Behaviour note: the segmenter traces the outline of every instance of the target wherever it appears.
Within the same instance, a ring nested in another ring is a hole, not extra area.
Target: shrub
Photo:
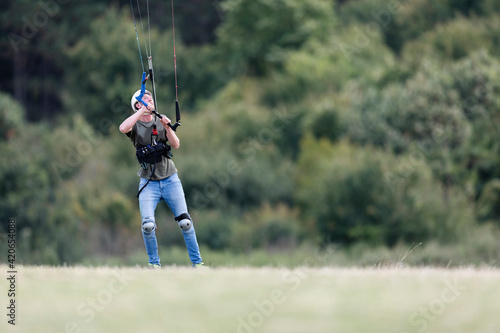
[[[473,222],[472,208],[461,191],[455,188],[444,191],[434,182],[429,168],[424,161],[413,156],[396,157],[370,147],[361,148],[342,141],[337,144],[331,144],[326,139],[316,140],[307,135],[301,145],[302,151],[298,161],[297,188],[294,198],[301,209],[303,219],[314,223],[321,236],[332,241],[350,244],[359,241],[375,244],[395,245],[398,241],[417,242],[434,238],[444,241],[452,240]]]
[[[284,205],[280,205],[272,206],[265,204],[258,208],[244,215],[241,222],[233,225],[230,245],[233,250],[241,252],[247,252],[254,249],[263,248],[270,250],[279,250],[295,248],[300,243],[302,231],[297,218],[297,214]]]

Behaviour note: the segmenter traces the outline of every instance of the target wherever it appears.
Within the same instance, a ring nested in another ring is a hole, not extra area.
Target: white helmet
[[[133,95],[131,99],[131,106],[135,113],[136,111],[137,113],[138,109],[136,109],[135,104],[139,101],[135,98],[137,97],[141,94],[141,90],[137,90]],[[148,95],[152,96],[151,92],[150,92],[147,90],[145,90],[145,94],[150,94]]]

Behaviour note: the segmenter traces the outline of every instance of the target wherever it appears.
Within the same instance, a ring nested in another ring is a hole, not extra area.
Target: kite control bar
[[[147,81],[150,76],[153,81],[152,72],[150,69],[150,73],[146,78],[146,72],[143,72],[141,84],[140,95],[136,96],[137,102],[138,101],[145,106],[148,107],[148,105],[143,99],[146,90],[145,86]],[[175,131],[176,131],[177,127],[181,125],[180,120],[180,111],[179,104],[178,100],[175,101],[176,109],[176,123],[172,125],[173,124],[168,124],[171,129]],[[156,115],[156,116],[160,119],[164,118],[155,110],[151,110],[152,113]]]

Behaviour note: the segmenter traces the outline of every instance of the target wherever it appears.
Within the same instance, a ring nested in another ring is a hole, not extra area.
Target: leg
[[[141,216],[141,227],[144,241],[149,260],[149,264],[156,265],[160,265],[160,259],[158,253],[157,239],[155,233],[155,227],[156,227],[154,214],[157,205],[161,198],[161,194],[159,188],[159,181],[151,181],[140,194],[139,199],[139,204]],[[140,183],[140,189],[147,181],[147,179],[141,178]]]
[[[162,197],[167,203],[169,207],[175,216],[176,217],[186,213],[189,217],[182,185],[177,173],[161,181],[161,189]],[[193,223],[187,230],[182,230],[188,253],[191,261],[194,265],[202,262],[195,231]]]

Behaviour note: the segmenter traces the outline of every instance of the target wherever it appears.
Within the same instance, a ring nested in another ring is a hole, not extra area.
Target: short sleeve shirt
[[[139,120],[133,127],[131,131],[126,134],[131,140],[134,146],[141,145],[151,145],[153,121],[147,122],[143,122]],[[157,162],[155,172],[151,180],[159,180],[167,178],[177,172],[174,162],[169,158],[163,156],[161,162]],[[167,143],[166,130],[161,122],[157,121],[158,141],[163,141]],[[140,177],[149,179],[154,164],[148,164],[148,169],[140,168],[137,174]]]

